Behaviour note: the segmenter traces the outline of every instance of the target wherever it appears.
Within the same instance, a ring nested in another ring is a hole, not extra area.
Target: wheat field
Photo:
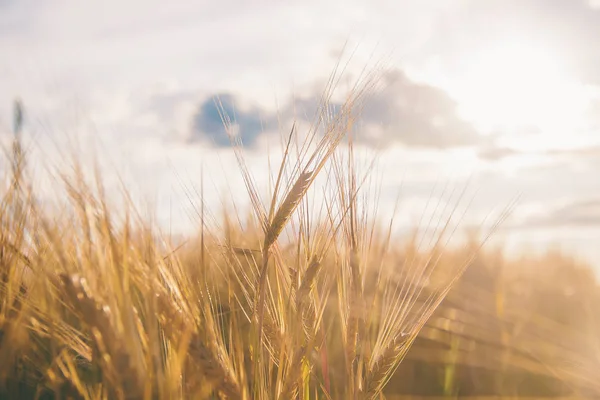
[[[0,213],[0,398],[145,399],[318,399],[561,398],[599,398],[600,332],[595,310],[600,294],[591,268],[559,253],[508,260],[499,249],[485,247],[486,241],[507,214],[501,214],[490,230],[459,247],[446,245],[461,214],[451,209],[447,219],[423,222],[436,233],[431,245],[423,246],[417,235],[400,242],[391,235],[393,221],[376,224],[377,205],[370,202],[370,173],[356,170],[351,132],[362,103],[377,81],[370,74],[358,83],[342,108],[333,112],[327,106],[335,75],[324,93],[315,123],[307,133],[294,128],[284,137],[283,162],[272,171],[272,185],[268,201],[264,201],[244,160],[243,146],[234,140],[233,146],[252,210],[250,216],[207,209],[201,197],[197,210],[201,223],[196,234],[178,243],[142,217],[125,190],[120,210],[109,204],[100,173],[90,176],[75,158],[72,169],[62,172],[55,189],[66,200],[51,211],[41,203],[27,171],[29,160],[18,137],[6,152],[11,168],[5,170]],[[313,196],[317,187],[322,197]]]

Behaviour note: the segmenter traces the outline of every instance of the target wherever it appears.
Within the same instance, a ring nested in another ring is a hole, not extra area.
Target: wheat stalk
[[[167,297],[165,293],[157,295],[161,324],[170,339],[176,342],[180,337],[181,333],[190,330],[192,335],[189,341],[188,356],[199,364],[203,377],[209,381],[217,393],[220,393],[222,398],[233,399],[243,399],[242,391],[233,371],[226,361],[227,357],[224,351],[214,335],[214,328],[210,325],[203,330],[204,335],[192,324],[187,322],[183,310]]]
[[[142,381],[143,373],[133,361],[126,348],[116,333],[112,320],[110,307],[101,305],[89,292],[85,279],[77,275],[60,274],[60,278],[70,303],[89,327],[97,349],[99,353],[98,360],[104,366],[104,370],[119,398],[136,398],[144,392]]]
[[[296,304],[297,310],[301,313],[303,308],[306,304],[311,291],[313,288],[315,283],[316,277],[321,267],[321,263],[319,259],[315,256],[313,256],[310,263],[305,272],[301,283],[296,293]]]

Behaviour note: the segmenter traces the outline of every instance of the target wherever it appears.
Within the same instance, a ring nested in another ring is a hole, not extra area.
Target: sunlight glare
[[[495,47],[489,47],[476,55],[456,85],[456,96],[459,101],[461,113],[467,118],[489,132],[498,129],[513,129],[518,127],[531,126],[539,128],[547,134],[555,135],[567,128],[572,128],[578,123],[585,107],[585,97],[579,84],[570,80],[561,64],[559,57],[541,46],[515,40]]]

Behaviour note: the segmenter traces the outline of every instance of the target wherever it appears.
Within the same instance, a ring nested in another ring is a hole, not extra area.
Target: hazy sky
[[[183,230],[190,226],[180,182],[198,184],[201,165],[210,165],[211,188],[224,189],[224,177],[234,193],[243,193],[213,99],[219,95],[226,110],[235,115],[242,138],[249,148],[248,161],[260,184],[266,182],[266,148],[278,149],[278,120],[288,130],[293,109],[300,115],[313,115],[316,102],[346,40],[349,54],[358,44],[349,78],[370,60],[386,59],[389,69],[382,78],[383,89],[373,94],[363,111],[361,149],[379,149],[383,207],[390,208],[403,181],[402,215],[406,224],[418,217],[437,182],[436,196],[442,195],[444,182],[460,183],[472,175],[479,191],[469,215],[474,222],[522,194],[520,205],[502,233],[515,243],[559,243],[578,254],[600,258],[596,240],[600,238],[600,47],[600,1],[554,0],[287,1],[188,1],[169,4],[155,0],[103,1],[0,0],[0,128],[4,141],[10,137],[13,98],[22,97],[27,113],[26,137],[38,144],[36,149],[51,157],[66,133],[98,142],[115,167],[127,177],[131,190],[153,195],[159,207],[159,218]],[[211,198],[216,203],[219,197],[215,189]]]

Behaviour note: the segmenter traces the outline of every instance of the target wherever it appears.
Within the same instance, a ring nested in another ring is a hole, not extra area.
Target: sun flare
[[[576,81],[572,81],[558,55],[540,45],[515,40],[488,47],[474,55],[466,69],[456,83],[456,96],[459,101],[461,113],[487,131],[513,129],[521,127],[536,127],[550,136],[566,129],[572,129],[580,119],[585,106],[585,97],[581,87]]]

